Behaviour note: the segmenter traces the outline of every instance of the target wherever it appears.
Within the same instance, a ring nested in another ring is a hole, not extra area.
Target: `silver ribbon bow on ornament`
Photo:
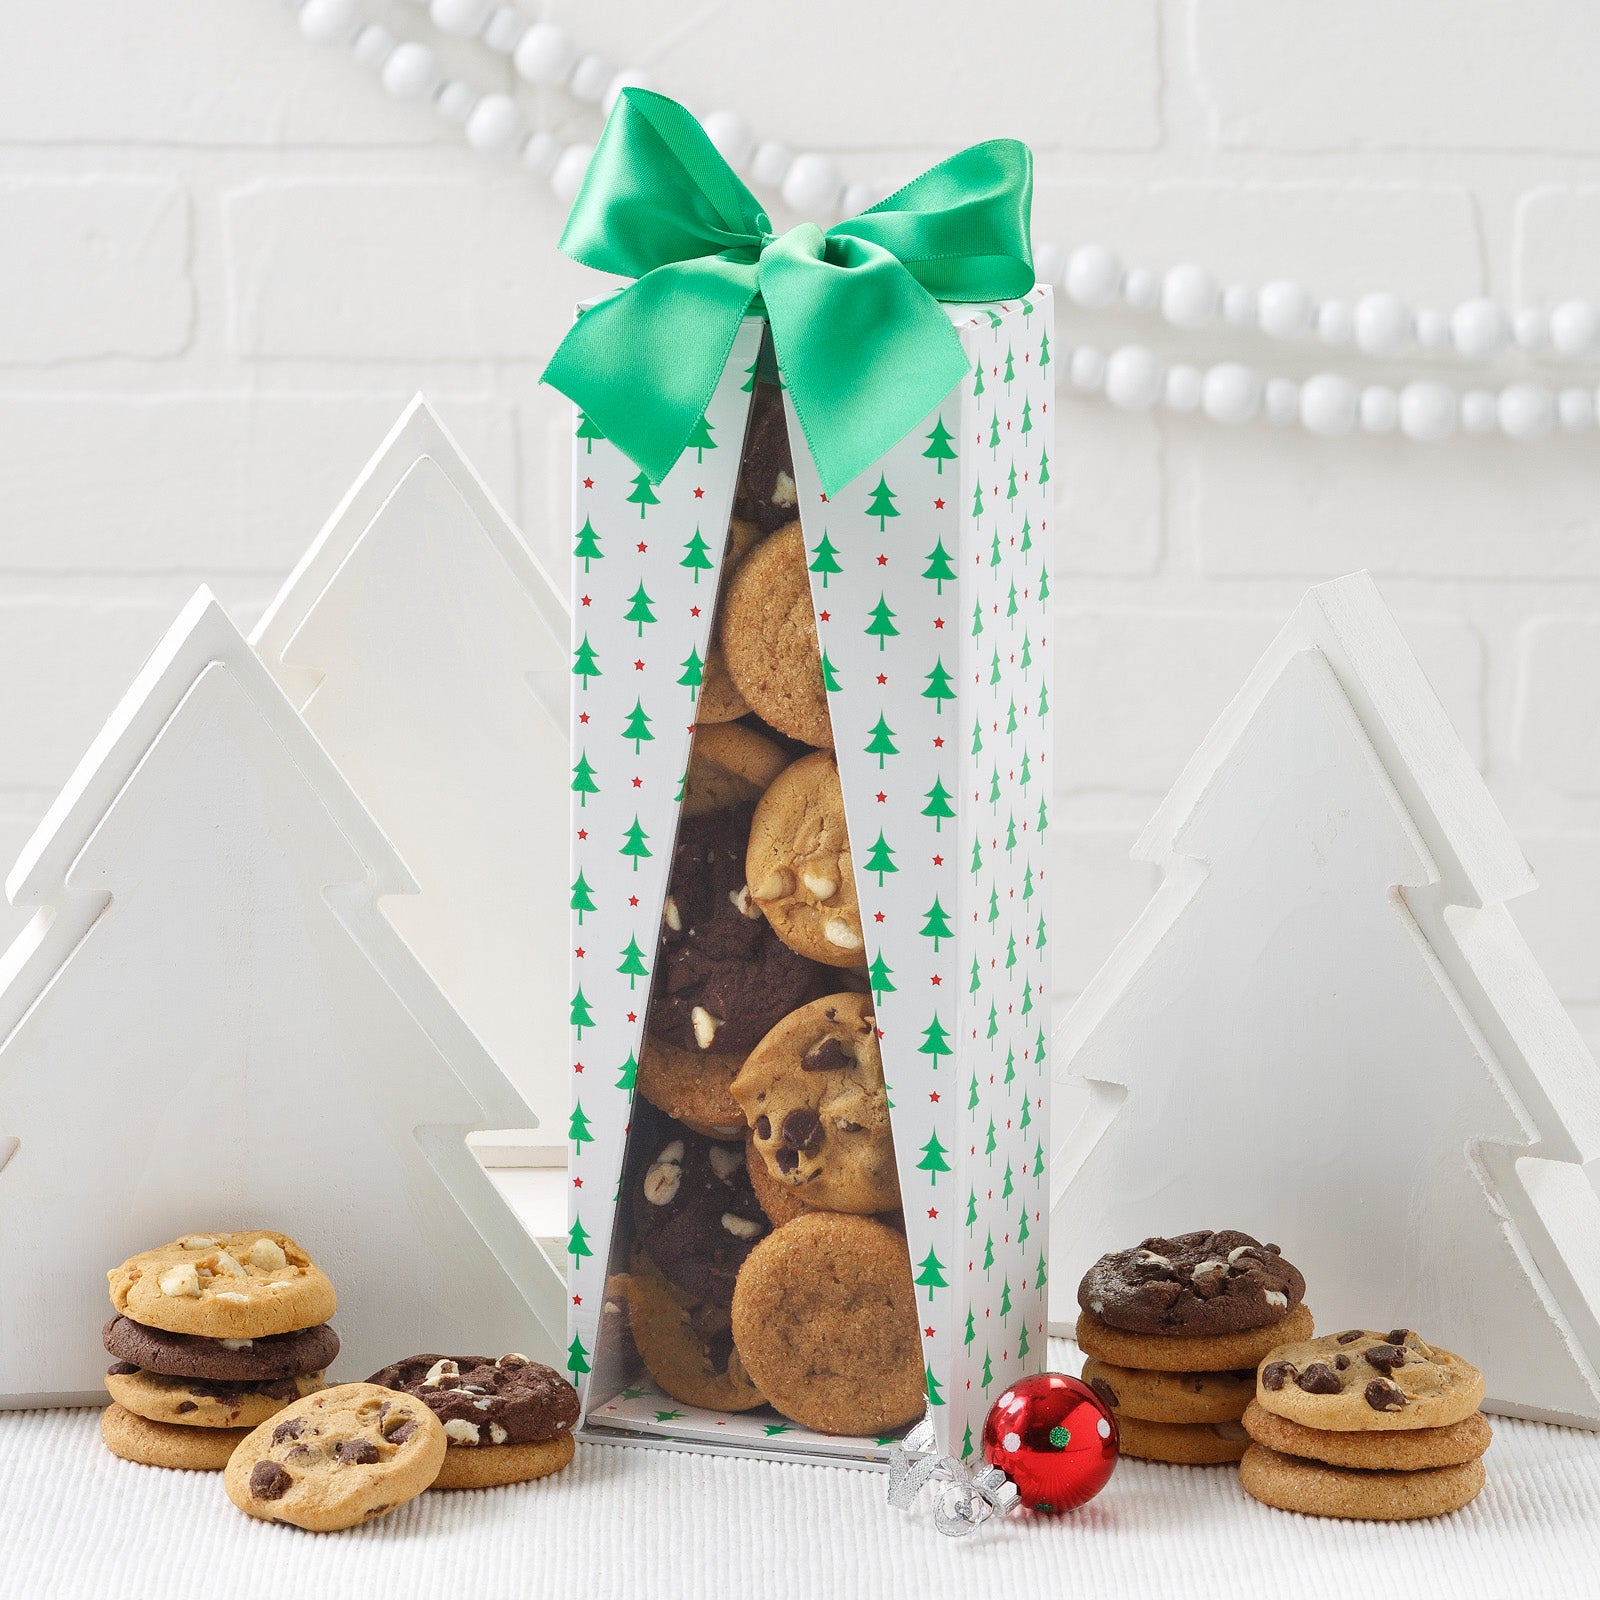
[[[933,1513],[935,1527],[943,1534],[953,1537],[968,1536],[991,1515],[1010,1511],[1019,1501],[1019,1489],[1000,1469],[986,1464],[975,1472],[954,1456],[937,1456],[932,1418],[926,1417],[890,1450],[889,1505],[908,1510],[925,1484],[932,1481],[940,1485]]]

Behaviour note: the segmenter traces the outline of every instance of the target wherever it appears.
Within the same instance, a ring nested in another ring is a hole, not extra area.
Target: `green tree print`
[[[702,685],[704,664],[696,648],[692,647],[690,654],[682,664],[684,671],[676,681],[680,685],[688,687],[691,694],[691,702],[697,698],[697,691]]]
[[[867,860],[863,865],[863,871],[877,874],[879,886],[882,887],[886,875],[898,872],[898,868],[893,861],[894,850],[887,843],[883,832],[881,831],[871,849]]]
[[[587,689],[589,678],[601,676],[601,670],[598,665],[598,656],[585,633],[575,652],[573,674],[583,679],[583,687]]]
[[[693,571],[693,582],[698,585],[702,571],[712,570],[714,564],[710,559],[708,546],[697,525],[692,536],[685,546],[686,554],[680,565]]]
[[[655,736],[649,731],[650,718],[643,710],[642,701],[636,699],[636,704],[629,716],[622,733],[622,739],[634,742],[635,754],[639,753],[643,742],[653,742]]]
[[[837,550],[832,544],[826,529],[818,543],[813,549],[814,560],[809,564],[808,570],[821,575],[824,589],[828,587],[829,576],[840,574],[842,570],[837,560]]]
[[[580,796],[580,808],[585,807],[588,795],[600,792],[595,777],[595,771],[588,759],[585,751],[580,751],[580,758],[573,768],[573,780],[570,788]]]
[[[585,454],[592,454],[593,442],[597,440],[604,440],[606,436],[584,411],[579,410],[576,437],[585,441]]]
[[[949,1034],[935,1013],[928,1026],[923,1032],[923,1042],[918,1048],[918,1053],[929,1055],[935,1069],[938,1065],[938,1057],[952,1055],[952,1048],[949,1042]]]
[[[936,1185],[938,1173],[949,1173],[950,1167],[945,1158],[947,1151],[939,1139],[936,1131],[931,1134],[929,1141],[921,1147],[923,1159],[917,1163],[917,1169],[928,1172],[930,1184]]]
[[[884,475],[880,474],[880,482],[872,494],[866,515],[878,518],[881,532],[885,529],[886,519],[900,515],[894,504],[896,496],[888,487]]]
[[[940,778],[936,775],[934,786],[927,792],[925,797],[929,803],[921,811],[921,816],[930,817],[935,821],[936,832],[942,832],[942,821],[955,817],[955,813],[950,803],[951,797],[944,787]]]
[[[654,623],[656,619],[651,608],[652,601],[642,582],[630,599],[629,607],[625,615],[625,620],[636,624],[638,636],[642,637],[645,624]]]
[[[627,947],[621,952],[623,959],[617,970],[619,974],[628,976],[630,990],[634,989],[639,978],[648,976],[648,971],[644,963],[644,953],[640,948],[635,937],[630,936]]]
[[[579,926],[582,927],[584,914],[596,910],[591,888],[581,869],[571,887],[570,909],[577,913]]]
[[[955,581],[956,575],[950,555],[939,538],[936,542],[935,549],[926,556],[930,566],[921,574],[924,579],[936,581],[936,594],[942,595],[943,581]]]
[[[633,479],[634,491],[626,497],[628,503],[639,504],[641,520],[645,515],[649,506],[659,504],[658,498],[654,492],[647,474],[642,471]]]
[[[865,753],[878,755],[880,770],[884,767],[887,756],[898,754],[898,748],[893,742],[893,729],[888,725],[882,713],[872,730],[869,744],[865,748]]]
[[[936,460],[937,474],[942,475],[944,461],[956,459],[956,453],[951,447],[951,435],[945,428],[941,416],[936,419],[935,427],[930,434],[925,436],[930,442],[929,448],[922,453],[923,457]]]
[[[574,551],[575,558],[583,560],[585,573],[589,573],[592,561],[603,559],[599,536],[592,526],[592,521],[586,516],[583,527],[579,531]]]
[[[587,1357],[588,1352],[580,1337],[576,1333],[568,1351],[567,1369],[573,1374],[575,1379],[591,1370]]]
[[[928,675],[928,686],[922,693],[922,697],[932,699],[935,704],[936,713],[942,714],[942,703],[955,698],[951,675],[943,666],[942,658],[936,658],[935,666]]]
[[[646,846],[647,835],[643,830],[637,814],[625,835],[625,841],[619,853],[632,859],[632,871],[637,872],[640,860],[651,857],[652,853]]]
[[[581,1040],[583,1028],[594,1026],[594,1020],[580,984],[573,997],[570,1005],[569,1022]]]
[[[576,1146],[593,1141],[589,1120],[581,1108],[581,1101],[575,1101],[573,1111],[569,1120],[569,1140]]]
[[[920,931],[921,936],[932,938],[935,953],[939,950],[940,941],[954,936],[948,917],[937,895],[925,914],[925,923]]]
[[[638,1064],[635,1055],[630,1051],[615,1085],[617,1089],[631,1093],[636,1087],[637,1072]]]
[[[939,1259],[935,1251],[930,1248],[928,1255],[919,1265],[920,1271],[914,1282],[918,1285],[928,1288],[930,1301],[934,1298],[933,1289],[949,1287],[943,1275],[944,1264]]]
[[[575,1261],[593,1254],[589,1246],[589,1235],[582,1225],[581,1218],[576,1218],[569,1233],[568,1250]]]
[[[869,985],[875,1000],[880,1003],[884,994],[894,992],[896,987],[891,978],[892,970],[884,959],[880,951],[874,957],[868,968]]]
[[[702,416],[691,431],[685,444],[685,449],[693,448],[696,452],[697,463],[703,462],[705,451],[718,449],[717,444],[711,436],[713,431],[706,415]]]
[[[899,630],[894,626],[893,619],[896,613],[888,606],[885,593],[881,591],[879,601],[871,611],[871,621],[865,630],[866,634],[878,638],[880,651],[885,649],[888,638],[898,636]]]

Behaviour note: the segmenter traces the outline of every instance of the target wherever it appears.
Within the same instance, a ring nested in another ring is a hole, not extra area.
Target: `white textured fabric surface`
[[[1384,1596],[1391,1600],[1590,1595],[1600,1591],[1600,1436],[1532,1424],[1498,1421],[1485,1491],[1468,1510],[1444,1520],[1391,1526],[1323,1521],[1273,1512],[1244,1497],[1233,1471],[1122,1463],[1100,1498],[1068,1518],[995,1521],[965,1541],[938,1535],[926,1514],[888,1510],[883,1474],[688,1455],[633,1447],[582,1446],[571,1469],[542,1483],[492,1491],[427,1494],[376,1524],[338,1535],[316,1535],[248,1520],[226,1501],[219,1476],[131,1466],[103,1450],[94,1411],[0,1414],[0,1594],[9,1600],[105,1595],[110,1600],[271,1600],[304,1596],[499,1600],[586,1596],[836,1600],[903,1595],[998,1597],[1221,1595],[1233,1600]],[[1052,1361],[1076,1371],[1072,1347],[1054,1342]]]

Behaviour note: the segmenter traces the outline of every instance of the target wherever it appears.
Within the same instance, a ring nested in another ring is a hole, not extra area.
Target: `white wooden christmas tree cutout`
[[[258,652],[406,862],[421,891],[381,907],[535,1112],[542,1131],[524,1137],[559,1163],[565,1159],[566,1084],[566,899],[568,615],[561,597],[427,403],[419,396],[410,405],[277,596],[252,636]]]
[[[1057,1147],[1052,1192],[1052,1316],[1070,1328],[1079,1276],[1102,1251],[1193,1227],[1238,1227],[1279,1243],[1304,1272],[1319,1328],[1411,1326],[1483,1367],[1492,1411],[1600,1426],[1600,1206],[1592,1181],[1600,1151],[1600,1075],[1503,905],[1535,885],[1520,851],[1370,580],[1362,574],[1312,589],[1197,753],[1134,850],[1164,868],[1165,884],[1064,1021],[1055,1041],[1057,1077],[1088,1080],[1088,1110]]]
[[[171,629],[35,834],[7,884],[12,903],[40,909],[0,963],[0,1140],[16,1141],[0,1180],[0,1405],[103,1402],[105,1270],[134,1251],[194,1229],[274,1226],[298,1238],[329,1272],[339,1293],[340,1378],[355,1379],[415,1350],[519,1351],[559,1363],[565,1287],[464,1145],[471,1128],[526,1125],[528,1110],[375,905],[378,896],[414,890],[393,849],[223,611],[202,589]]]

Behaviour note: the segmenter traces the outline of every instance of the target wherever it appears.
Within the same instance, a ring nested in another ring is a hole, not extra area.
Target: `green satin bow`
[[[824,232],[808,222],[776,237],[764,212],[686,108],[659,94],[627,87],[609,116],[560,240],[560,250],[591,268],[637,280],[579,316],[542,376],[565,394],[656,483],[681,455],[725,368],[741,320],[753,310],[770,320],[776,359],[826,492],[832,494],[885,453],[943,399],[967,371],[960,338],[938,302],[999,300],[1023,295],[1034,283],[1028,225],[1032,186],[1032,153],[1018,141],[994,140],[972,146],[932,168],[871,209]]]

